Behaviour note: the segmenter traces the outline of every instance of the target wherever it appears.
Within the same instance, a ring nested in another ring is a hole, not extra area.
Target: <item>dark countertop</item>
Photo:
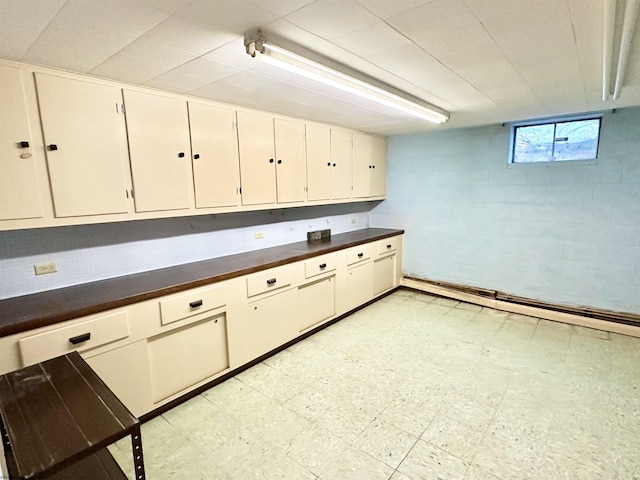
[[[369,228],[332,236],[329,242],[315,243],[299,242],[170,267],[27,295],[0,300],[0,337],[5,336],[120,307],[174,293],[306,259],[319,255],[402,234],[404,230]]]

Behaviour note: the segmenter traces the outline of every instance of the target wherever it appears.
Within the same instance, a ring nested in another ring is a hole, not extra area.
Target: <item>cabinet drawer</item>
[[[24,366],[40,362],[75,350],[82,352],[108,343],[127,338],[129,334],[128,311],[122,311],[76,324],[23,338],[19,340],[19,348]]]
[[[371,258],[375,252],[376,246],[375,244],[364,244],[357,247],[350,248],[347,252],[347,265],[351,265],[359,262],[367,260]]]
[[[312,259],[305,261],[304,265],[305,271],[305,278],[309,278],[323,273],[330,272],[336,270],[338,261],[338,256],[335,254],[329,254],[312,258]]]
[[[280,268],[271,269],[251,275],[246,278],[247,286],[247,296],[250,297],[289,286],[296,280],[296,269],[293,265]]]
[[[399,235],[381,240],[377,242],[378,246],[378,254],[384,254],[384,253],[398,250],[402,244],[402,236]]]
[[[185,293],[172,296],[160,301],[161,320],[161,324],[164,325],[198,314],[226,305],[226,298],[225,285],[216,285],[216,286],[200,288],[189,291]]]

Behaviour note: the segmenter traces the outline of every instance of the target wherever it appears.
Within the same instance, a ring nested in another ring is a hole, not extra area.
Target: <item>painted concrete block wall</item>
[[[406,275],[494,289],[535,299],[571,305],[583,305],[622,311],[640,313],[640,107],[605,114],[602,123],[599,157],[596,162],[563,162],[551,164],[507,165],[510,133],[509,125],[395,136],[388,139],[388,163],[387,200],[373,209],[369,220],[371,226],[405,228],[404,271]]]
[[[6,298],[108,278],[254,250],[305,241],[307,231],[330,228],[333,235],[368,227],[368,216],[372,203],[351,204],[311,207],[157,220],[0,232],[0,298]],[[46,262],[56,262],[58,273],[35,276],[34,265]],[[255,239],[256,232],[262,232],[263,238]]]

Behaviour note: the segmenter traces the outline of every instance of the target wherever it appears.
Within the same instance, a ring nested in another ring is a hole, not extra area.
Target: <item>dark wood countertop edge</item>
[[[404,230],[370,228],[334,235],[331,243],[314,243],[300,242],[179,265],[42,292],[0,300],[0,337],[7,336],[81,317],[200,287],[300,261],[382,239],[404,234]],[[194,273],[191,278],[179,280],[147,289],[143,288],[128,294],[99,295],[95,292],[120,284],[136,283],[137,278],[152,283],[158,283],[157,279],[174,274],[184,276],[187,269],[197,270],[215,264],[231,263],[241,257],[259,257],[265,253],[272,253],[273,257],[211,275]],[[299,251],[291,254],[277,253],[290,248]],[[341,241],[340,237],[347,238],[361,235],[358,239]],[[95,300],[85,297],[93,292]],[[305,243],[308,250],[304,251]]]

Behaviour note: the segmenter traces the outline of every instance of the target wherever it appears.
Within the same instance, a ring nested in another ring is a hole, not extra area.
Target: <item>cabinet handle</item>
[[[370,164],[368,168],[371,169],[372,167]]]
[[[278,162],[276,163],[281,164],[282,162],[282,160],[280,159],[276,161]]]
[[[194,159],[198,159],[200,158],[200,154],[194,154]]]
[[[387,246],[385,246],[389,249],[393,246],[391,244],[387,244]]]
[[[325,263],[323,263],[318,266],[320,267],[318,268],[323,269],[327,267],[327,264]]]
[[[274,163],[274,159],[272,157],[270,160],[269,158],[269,163]]]
[[[336,167],[336,163],[333,163],[333,167]]]
[[[18,142],[20,143],[20,147],[23,148],[29,148],[30,146],[29,142],[27,141],[20,141],[22,142]]]
[[[363,253],[359,253],[356,255],[360,258],[362,258],[363,257]]]
[[[58,146],[55,144],[50,144],[48,147],[50,151],[54,151],[58,150]]]
[[[375,165],[371,165],[373,166],[370,168],[375,169]]]
[[[203,301],[201,300],[195,300],[197,301],[190,302],[189,305],[191,308],[195,308],[199,307],[203,305]]]
[[[82,334],[68,339],[70,343],[75,345],[86,341],[90,340],[91,336],[91,332],[87,332],[87,333]]]
[[[331,166],[331,162],[328,162],[327,165],[328,166],[330,167]]]
[[[276,278],[274,278],[266,280],[266,282],[268,285],[272,285],[276,283]]]
[[[185,153],[183,152],[179,152],[178,155],[179,158],[183,158],[185,157]]]

